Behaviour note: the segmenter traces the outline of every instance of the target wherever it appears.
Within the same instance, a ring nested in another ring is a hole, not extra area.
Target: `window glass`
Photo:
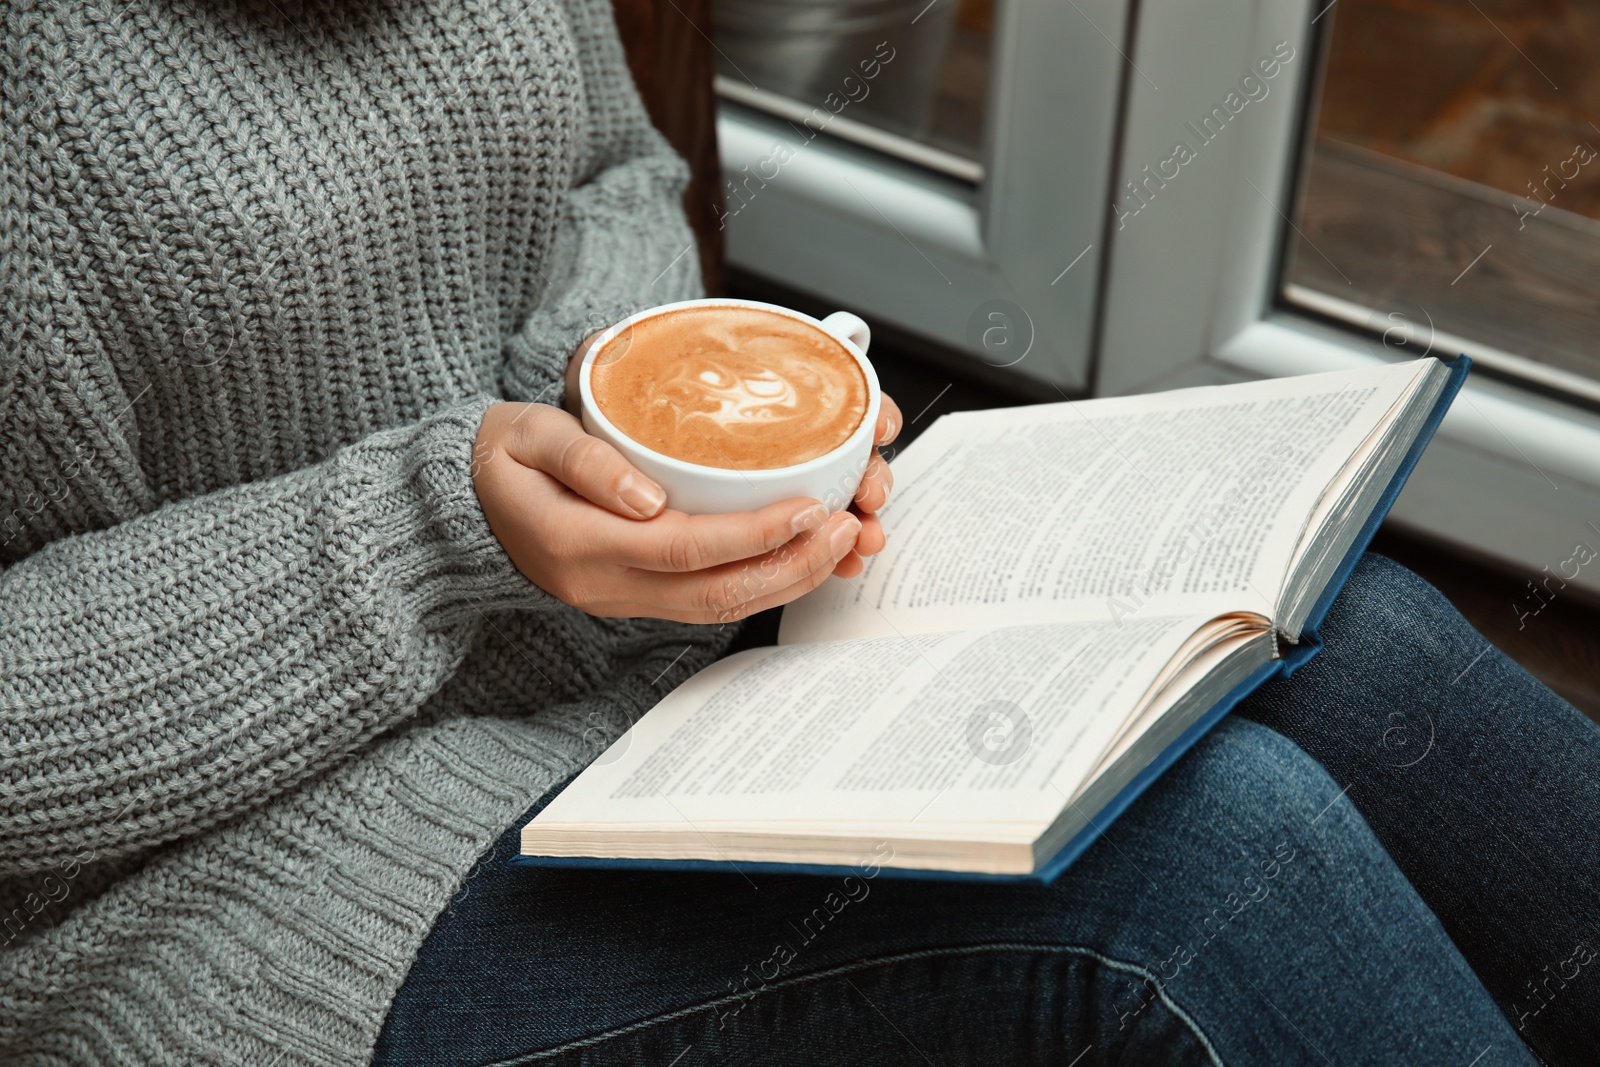
[[[1600,391],[1600,102],[1600,4],[1561,0],[1336,0],[1318,16],[1326,57],[1286,255],[1283,291],[1287,301],[1371,330],[1393,347],[1463,349],[1489,365],[1595,396]]]
[[[718,92],[725,97],[973,181],[981,175],[982,122],[988,81],[994,0],[715,0]]]

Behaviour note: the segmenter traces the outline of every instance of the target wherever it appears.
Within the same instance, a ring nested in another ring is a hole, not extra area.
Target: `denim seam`
[[[770,992],[783,991],[877,967],[933,957],[969,955],[992,952],[1059,953],[1090,958],[1114,970],[1139,976],[1150,982],[1158,998],[1170,1012],[1194,1034],[1215,1067],[1225,1067],[1223,1060],[1209,1037],[1195,1020],[1167,994],[1165,986],[1154,973],[1137,965],[1113,959],[1093,950],[1077,946],[1040,944],[1023,942],[999,942],[976,945],[927,949],[862,960],[768,984],[755,993],[728,995],[654,1016],[552,1048],[489,1063],[482,1067],[517,1067],[628,1036],[732,1003],[745,1002]]]

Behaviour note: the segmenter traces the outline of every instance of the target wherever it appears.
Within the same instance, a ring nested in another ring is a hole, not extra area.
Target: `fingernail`
[[[898,428],[898,422],[892,415],[887,418],[886,433],[885,437],[886,441],[892,441],[896,437]]]
[[[854,547],[861,528],[861,522],[853,516],[847,515],[845,521],[841,522],[833,531],[830,536],[830,548],[833,558],[837,559],[841,558]]]
[[[624,505],[643,517],[651,517],[661,509],[665,502],[665,493],[660,487],[648,480],[636,478],[631,472],[624,475],[617,489],[618,496]]]
[[[796,514],[791,521],[791,531],[797,535],[801,533],[818,529],[825,523],[830,513],[826,505],[819,503],[810,506]]]

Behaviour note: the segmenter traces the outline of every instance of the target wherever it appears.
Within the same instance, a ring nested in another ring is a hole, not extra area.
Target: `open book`
[[[1320,647],[1314,631],[1467,375],[1465,357],[1158,394],[945,415],[891,463],[897,488],[882,514],[889,545],[856,580],[832,579],[785,610],[778,646],[746,651],[712,665],[675,689],[522,829],[522,864],[715,867],[849,872],[866,861],[890,874],[1054,878],[1166,767],[1255,686],[1306,661]]]

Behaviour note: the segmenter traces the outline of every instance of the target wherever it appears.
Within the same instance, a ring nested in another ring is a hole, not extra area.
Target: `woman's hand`
[[[835,573],[844,578],[856,577],[865,567],[862,557],[877,554],[885,545],[885,535],[876,513],[886,502],[893,483],[892,472],[877,448],[889,444],[895,439],[903,422],[902,414],[893,400],[885,394],[882,400],[874,438],[875,448],[850,510],[861,519],[862,529],[855,547],[835,568]]]
[[[831,515],[815,500],[794,499],[746,513],[694,516],[663,509],[665,493],[606,443],[587,434],[573,416],[545,404],[498,403],[485,412],[474,447],[473,484],[491,528],[519,571],[560,600],[595,615],[613,617],[647,616],[699,623],[727,622],[792,601],[820,584],[836,568],[860,567],[859,550],[878,551],[884,539],[873,512],[888,494],[887,467],[876,454],[852,510]],[[895,408],[887,424],[880,418],[879,440],[890,440],[900,418]]]
[[[893,482],[892,475],[878,448],[890,444],[896,437],[903,424],[903,416],[894,401],[886,393],[882,398],[875,433],[873,454],[850,509],[862,521],[862,530],[854,549],[838,563],[835,573],[844,578],[857,577],[865,567],[863,557],[878,554],[886,544],[885,534],[876,514],[886,501]],[[592,342],[605,331],[599,330],[591,333],[579,344],[569,361],[564,380],[566,409],[576,416],[581,414],[579,375],[583,356]]]

